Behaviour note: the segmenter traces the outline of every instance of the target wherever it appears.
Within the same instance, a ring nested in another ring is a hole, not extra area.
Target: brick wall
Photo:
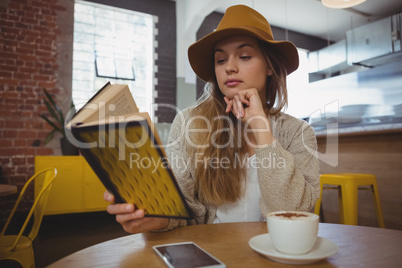
[[[2,183],[16,184],[20,190],[25,182],[34,172],[34,156],[39,155],[52,155],[55,151],[50,147],[43,147],[43,141],[50,129],[39,115],[47,112],[43,102],[43,87],[55,95],[61,107],[71,95],[70,89],[63,88],[60,78],[60,63],[64,55],[60,55],[60,38],[64,34],[59,24],[58,15],[72,8],[73,1],[63,1],[61,5],[58,0],[9,0],[0,2],[0,164],[2,168]],[[9,210],[18,195],[0,198],[0,219],[9,214]],[[31,190],[30,197],[34,195]]]
[[[34,174],[34,158],[38,155],[60,155],[59,134],[48,145],[44,146],[43,141],[50,130],[49,126],[39,116],[47,111],[43,101],[43,88],[47,89],[54,96],[57,103],[67,112],[71,101],[72,66],[73,22],[74,0],[0,0],[0,166],[2,171],[0,183],[7,183],[17,185],[20,190],[28,178]],[[158,79],[156,103],[176,104],[176,32],[175,5],[174,1],[158,0],[141,1],[137,0],[109,0],[96,2],[153,14],[159,16],[157,41],[159,45],[156,51],[158,54],[156,79]],[[4,221],[16,199],[17,195],[0,197],[0,223]],[[160,122],[170,122],[174,116],[174,112],[160,110],[156,113]],[[29,194],[32,200],[33,191]]]

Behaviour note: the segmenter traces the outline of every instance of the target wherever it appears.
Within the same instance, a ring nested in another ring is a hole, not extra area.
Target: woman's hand
[[[227,105],[226,109],[226,113],[231,112],[239,119],[246,122],[251,118],[257,116],[261,116],[266,118],[263,106],[259,95],[257,89],[253,88],[252,89],[240,90],[238,92],[231,100],[225,96],[224,98]]]
[[[170,219],[164,218],[160,218],[144,217],[144,210],[140,209],[135,209],[134,205],[126,203],[124,204],[115,204],[111,204],[107,207],[107,211],[109,214],[116,215],[116,221],[120,223],[125,231],[131,233],[140,233],[155,230],[161,230],[167,228]],[[103,196],[105,201],[114,203],[114,196],[110,192],[106,191]]]
[[[264,106],[257,90],[258,89],[252,88],[251,89],[239,90],[237,94],[231,100],[225,96],[224,99],[227,105],[225,112],[227,113],[231,112],[239,119],[246,123],[251,130],[254,135],[256,145],[262,145],[271,144],[274,138],[270,129],[269,122],[264,110]]]

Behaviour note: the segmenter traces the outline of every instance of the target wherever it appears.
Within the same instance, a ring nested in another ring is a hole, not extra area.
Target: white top
[[[261,213],[259,207],[259,201],[261,194],[260,188],[258,182],[257,169],[255,165],[255,154],[248,159],[247,177],[246,182],[245,193],[241,199],[234,203],[225,204],[219,207],[218,207],[214,223],[239,222],[262,221]]]

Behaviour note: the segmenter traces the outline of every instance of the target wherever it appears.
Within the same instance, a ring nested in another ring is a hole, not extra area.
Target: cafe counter
[[[399,208],[402,207],[402,164],[402,121],[397,122],[383,123],[376,123],[368,124],[363,122],[359,124],[329,124],[324,128],[314,128],[317,138],[318,147],[320,162],[320,174],[333,173],[361,173],[372,174],[376,176],[378,185],[385,224],[386,228],[402,230],[402,215]],[[359,191],[358,196],[358,217],[359,225],[372,226],[377,226],[376,216],[374,208],[372,195],[370,191]],[[325,222],[339,223],[338,196],[337,191],[327,190],[323,192],[323,207]]]
[[[357,135],[385,134],[390,133],[402,133],[402,120],[397,122],[381,123],[374,123],[370,124],[366,123],[352,124],[341,124],[333,123],[329,124],[324,127],[314,127],[315,135],[316,133],[317,138],[324,137],[328,135],[350,136]]]

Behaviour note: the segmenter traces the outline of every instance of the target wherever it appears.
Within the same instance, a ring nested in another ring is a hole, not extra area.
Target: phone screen
[[[182,243],[154,246],[153,248],[163,260],[167,263],[169,267],[176,268],[182,268],[205,267],[225,267],[225,265],[195,244],[191,242],[186,243]]]

